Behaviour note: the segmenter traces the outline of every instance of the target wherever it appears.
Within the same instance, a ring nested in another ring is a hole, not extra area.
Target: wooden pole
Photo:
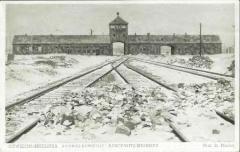
[[[94,30],[90,29],[90,35],[93,35],[93,31]]]
[[[202,38],[201,31],[202,33],[201,28],[201,22],[200,24],[200,57],[202,54]]]

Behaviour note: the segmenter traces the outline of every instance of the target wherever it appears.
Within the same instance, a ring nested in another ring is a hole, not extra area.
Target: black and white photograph
[[[67,144],[90,143],[109,143],[157,143],[160,148],[162,143],[171,144],[169,150],[174,148],[174,144],[193,143],[226,143],[221,152],[225,152],[224,148],[228,148],[228,151],[237,152],[239,147],[236,143],[239,139],[238,131],[239,125],[239,47],[236,43],[239,39],[238,35],[239,25],[236,18],[239,14],[238,1],[220,2],[187,2],[179,1],[173,2],[142,1],[94,2],[87,1],[83,2],[39,2],[8,2],[2,3],[4,15],[4,38],[3,42],[5,47],[1,47],[3,61],[4,97],[1,104],[4,116],[2,125],[4,135],[3,139],[4,145],[34,143],[40,143],[44,144],[53,143]],[[211,147],[214,145],[202,144],[202,147]]]

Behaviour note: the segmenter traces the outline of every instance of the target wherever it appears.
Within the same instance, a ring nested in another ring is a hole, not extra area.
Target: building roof
[[[131,43],[200,43],[200,36],[198,35],[128,35],[128,42]],[[221,43],[220,37],[217,35],[202,35],[202,43]]]
[[[110,36],[108,35],[15,35],[13,40],[13,44],[110,44]],[[128,35],[128,43],[200,43],[200,39],[199,35]],[[221,43],[221,41],[218,35],[202,35],[202,43]]]
[[[114,20],[109,23],[111,25],[127,25],[128,23],[120,17],[118,12],[117,11],[117,16]]]
[[[87,44],[106,43],[110,43],[110,37],[107,35],[15,35],[13,40],[13,44]]]

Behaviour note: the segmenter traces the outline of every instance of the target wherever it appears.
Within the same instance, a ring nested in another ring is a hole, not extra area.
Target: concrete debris
[[[184,83],[179,83],[178,86],[178,88],[183,88],[184,87]]]
[[[131,130],[127,127],[123,125],[119,125],[118,127],[117,125],[117,129],[116,127],[115,133],[120,134],[126,135],[129,136],[131,135]]]
[[[211,69],[213,62],[212,58],[211,60],[210,57],[206,56],[194,56],[191,58],[189,58],[188,63],[189,66],[193,67],[202,68]]]
[[[212,134],[220,134],[220,131],[216,129],[213,129],[212,132]]]
[[[200,68],[211,69],[214,62],[213,61],[210,57],[206,56],[194,56],[188,59],[189,60],[178,58],[173,58],[166,61],[167,64],[179,64],[187,67],[194,68]]]
[[[230,81],[228,81],[222,78],[221,78],[217,80],[218,83],[224,86],[232,85],[230,83]]]
[[[48,127],[56,125],[60,125],[69,129],[71,127],[79,128],[84,132],[85,132],[91,129],[108,128],[113,128],[113,133],[127,135],[125,136],[130,136],[131,132],[135,132],[143,129],[156,130],[160,127],[169,126],[166,121],[173,122],[175,118],[184,114],[185,109],[191,107],[205,108],[226,107],[222,110],[231,117],[234,117],[233,110],[234,93],[231,85],[225,85],[225,80],[220,82],[212,82],[200,84],[194,84],[190,85],[180,84],[178,85],[179,89],[172,98],[169,97],[160,90],[162,89],[144,90],[137,91],[130,88],[122,88],[115,86],[107,86],[99,88],[88,88],[84,90],[80,90],[65,95],[64,98],[69,100],[63,100],[63,104],[53,107],[48,108],[47,112],[43,113],[43,117],[41,119],[45,126]],[[89,139],[96,138],[91,134],[84,134],[84,138]],[[190,127],[194,124],[190,122],[185,122],[185,127]],[[213,119],[205,115],[201,115],[208,119]],[[214,130],[212,134],[218,134],[218,131]]]
[[[131,134],[131,130],[135,130],[136,128],[147,127],[151,127],[155,125],[161,125],[164,120],[159,112],[163,112],[165,107],[160,106],[156,109],[157,105],[161,102],[167,103],[167,96],[161,92],[161,89],[149,90],[142,90],[137,92],[130,87],[122,88],[115,86],[110,86],[104,87],[100,89],[88,88],[84,90],[80,90],[65,94],[63,100],[61,104],[56,106],[47,108],[46,112],[43,112],[41,120],[46,127],[48,124],[65,126],[66,128],[73,127],[77,127],[82,128],[83,131],[96,126],[98,124],[100,128],[105,125],[114,126],[116,127],[116,133],[125,134],[129,136]],[[151,115],[150,113],[155,113],[156,114]],[[149,109],[153,110],[150,112]]]

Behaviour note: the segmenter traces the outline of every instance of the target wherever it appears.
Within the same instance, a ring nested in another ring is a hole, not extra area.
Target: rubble
[[[126,87],[122,88],[115,85],[98,88],[88,88],[84,90],[76,90],[70,93],[66,94],[62,97],[63,101],[61,104],[53,107],[48,107],[43,114],[41,121],[44,126],[49,127],[49,120],[51,120],[51,125],[56,126],[56,127],[60,125],[69,129],[74,127],[81,128],[83,132],[89,129],[98,127],[107,126],[116,128],[115,133],[122,134],[130,136],[132,131],[140,128],[149,127],[153,129],[158,125],[162,125],[164,121],[163,114],[164,109],[170,110],[165,107],[157,106],[161,102],[167,103],[167,96],[161,92],[161,89],[147,90],[140,90],[138,91],[134,90],[130,87]],[[52,113],[51,118],[44,117],[50,112]]]
[[[189,58],[188,63],[189,66],[193,67],[202,68],[211,69],[213,62],[210,58],[211,57],[205,56],[194,56],[191,58]]]
[[[118,125],[120,126],[117,126],[115,133],[119,134],[123,134],[129,136],[131,135],[131,130],[127,127],[123,125]]]
[[[99,88],[87,88],[83,90],[79,89],[76,90],[72,93],[65,94],[64,99],[62,104],[54,107],[51,107],[50,110],[53,114],[51,120],[52,124],[43,116],[42,122],[47,123],[46,127],[62,126],[68,129],[75,128],[80,128],[82,132],[88,132],[95,129],[91,135],[86,134],[84,138],[91,140],[97,137],[96,131],[100,128],[105,128],[102,133],[107,134],[110,132],[106,130],[112,130],[112,134],[120,134],[128,136],[134,136],[138,132],[147,129],[152,131],[156,131],[163,126],[169,126],[166,121],[173,122],[180,115],[187,115],[184,110],[195,107],[210,109],[218,107],[223,107],[226,112],[233,115],[233,111],[234,91],[232,86],[224,81],[222,80],[218,82],[211,82],[207,83],[186,85],[187,84],[179,84],[180,87],[173,97],[168,97],[160,88],[150,89],[149,90],[145,89],[134,90],[130,87],[121,87],[114,85],[110,85]],[[181,122],[187,128],[194,126],[194,123],[190,122],[186,121]],[[200,114],[199,117],[205,117],[208,119],[216,119],[209,115]],[[218,134],[218,131],[213,131],[213,134]],[[57,134],[61,136],[61,131]],[[56,122],[60,120],[60,124]]]
[[[187,103],[188,106],[193,107],[198,106],[202,108],[215,109],[220,109],[223,113],[231,118],[234,118],[234,87],[229,82],[224,79],[220,79],[216,82],[204,83],[200,84],[186,85],[178,91],[177,95],[179,99],[186,102],[184,102],[180,105],[184,107],[184,103]]]
[[[212,132],[212,134],[220,134],[220,131],[216,129],[213,129]]]
[[[230,71],[233,77],[235,74],[235,61],[234,59],[229,67],[227,67],[228,71]]]
[[[211,69],[213,64],[213,60],[210,57],[206,56],[193,56],[187,60],[186,59],[178,58],[169,58],[171,59],[167,60],[167,64],[177,64],[182,65],[188,67],[194,68],[198,68]]]

